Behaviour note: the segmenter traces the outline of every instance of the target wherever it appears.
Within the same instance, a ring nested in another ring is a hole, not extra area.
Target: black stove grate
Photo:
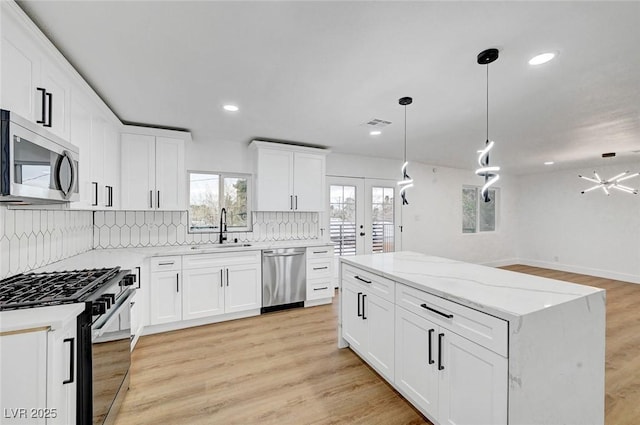
[[[18,274],[0,281],[0,310],[9,310],[29,307],[53,305],[84,301],[87,295],[118,274],[120,267],[113,268],[91,269],[59,272]]]

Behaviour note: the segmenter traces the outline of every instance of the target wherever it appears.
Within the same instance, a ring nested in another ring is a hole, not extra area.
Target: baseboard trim
[[[535,267],[547,268],[562,271],[581,274],[616,280],[638,284],[640,284],[640,276],[625,273],[621,273],[612,271],[586,267],[536,260],[525,259],[519,258],[508,264],[502,264],[502,266],[506,265],[519,264]]]
[[[481,265],[492,267],[499,267],[517,264],[521,264],[517,261],[521,261],[519,259],[515,258],[510,258],[512,259],[493,260],[493,261],[478,263]]]
[[[142,332],[142,335],[148,335],[165,332],[199,326],[232,320],[261,315],[260,314],[260,309],[254,309],[245,311],[220,315],[212,316],[204,318],[194,319],[163,324],[155,325],[149,325],[145,326]]]

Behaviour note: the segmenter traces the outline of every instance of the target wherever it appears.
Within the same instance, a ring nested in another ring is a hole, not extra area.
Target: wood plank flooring
[[[133,353],[130,388],[117,419],[116,425],[148,424],[279,424],[352,424],[407,425],[431,424],[350,350],[337,348],[337,298],[332,305],[273,313],[262,316],[142,337]],[[640,420],[640,285],[526,266],[510,266],[505,269],[595,286],[607,289],[606,424],[611,425],[636,425]]]

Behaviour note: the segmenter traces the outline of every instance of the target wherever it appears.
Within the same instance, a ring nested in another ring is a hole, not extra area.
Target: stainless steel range
[[[80,425],[99,425],[108,424],[114,421],[122,398],[128,387],[129,378],[131,325],[130,310],[131,299],[135,293],[134,283],[136,278],[130,271],[111,268],[45,273],[20,274],[0,281],[0,311],[27,308],[33,308],[70,303],[86,303],[85,311],[78,317],[77,348],[77,413],[76,423]]]

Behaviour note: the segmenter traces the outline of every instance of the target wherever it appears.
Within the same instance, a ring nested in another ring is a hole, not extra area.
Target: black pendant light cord
[[[407,127],[407,105],[404,105],[404,162],[408,161],[407,160],[407,145],[406,141]]]
[[[486,87],[486,142],[488,145],[489,141],[489,64],[487,64],[486,67],[486,78],[487,82]]]

